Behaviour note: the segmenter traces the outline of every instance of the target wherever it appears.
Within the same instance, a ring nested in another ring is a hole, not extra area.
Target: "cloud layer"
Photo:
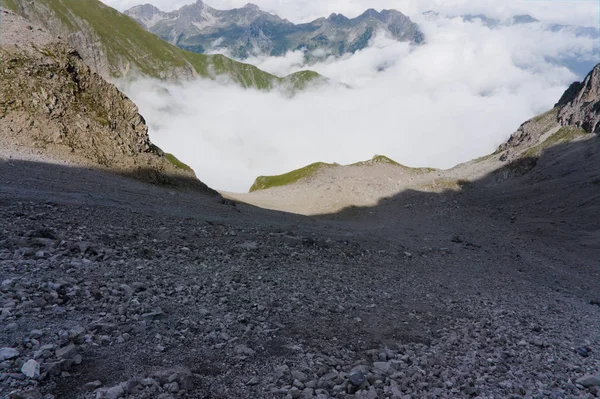
[[[370,158],[373,154],[384,154],[408,166],[431,166],[445,168],[491,152],[525,120],[552,107],[568,84],[577,78],[567,69],[552,65],[546,59],[567,54],[591,54],[595,43],[592,39],[578,38],[567,32],[548,33],[538,24],[515,26],[492,30],[475,23],[465,23],[458,19],[441,18],[433,21],[418,20],[427,37],[428,44],[415,49],[378,35],[369,48],[342,59],[333,59],[310,67],[338,82],[350,85],[351,89],[338,85],[304,92],[291,99],[278,92],[264,93],[201,80],[180,86],[149,80],[130,82],[123,88],[140,107],[141,113],[148,119],[152,140],[194,168],[199,178],[214,188],[232,191],[247,191],[256,176],[278,174],[317,161],[349,163]],[[255,59],[251,61],[266,70],[283,75],[301,68],[301,54],[290,53],[284,57]]]

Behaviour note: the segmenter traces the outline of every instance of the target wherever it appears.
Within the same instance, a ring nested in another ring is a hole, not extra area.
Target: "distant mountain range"
[[[371,8],[359,16],[351,19],[339,14],[333,14],[326,18],[320,18],[309,23],[296,24],[262,10],[256,5],[248,4],[242,8],[227,10],[217,10],[199,1],[171,12],[163,12],[151,4],[139,5],[124,12],[140,23],[143,27],[167,41],[184,49],[198,53],[222,51],[236,58],[243,59],[257,53],[278,56],[294,50],[305,50],[307,59],[316,59],[333,55],[337,56],[348,53],[353,53],[368,46],[370,39],[379,31],[383,31],[397,40],[417,44],[424,43],[424,36],[419,27],[401,12],[394,10],[385,10],[378,12]]]

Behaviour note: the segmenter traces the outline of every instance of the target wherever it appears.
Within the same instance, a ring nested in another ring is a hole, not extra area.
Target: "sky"
[[[377,154],[385,155],[405,165],[447,168],[492,152],[526,120],[551,108],[571,82],[580,78],[570,71],[547,60],[561,57],[594,58],[595,39],[577,37],[569,32],[548,33],[538,24],[511,26],[493,30],[476,23],[466,23],[458,18],[424,18],[420,12],[431,9],[447,14],[480,13],[500,18],[526,13],[544,21],[586,25],[598,25],[598,3],[582,0],[569,2],[529,1],[387,0],[262,0],[255,3],[295,22],[304,21],[335,12],[353,16],[361,13],[367,8],[395,8],[408,14],[424,31],[428,44],[413,48],[378,34],[368,48],[340,59],[331,59],[309,67],[333,80],[330,86],[310,89],[293,97],[278,91],[268,93],[242,89],[234,85],[201,80],[178,85],[147,79],[117,83],[136,103],[149,124],[151,140],[191,166],[200,179],[214,188],[245,193],[257,176],[279,174],[319,161],[345,164],[368,159]],[[291,52],[282,57],[256,57],[247,61],[267,71],[281,76],[303,69],[301,53]],[[217,0],[205,2],[222,9],[246,4],[236,0]],[[105,0],[121,10],[138,2],[126,0]],[[183,2],[150,0],[163,9],[175,8]]]

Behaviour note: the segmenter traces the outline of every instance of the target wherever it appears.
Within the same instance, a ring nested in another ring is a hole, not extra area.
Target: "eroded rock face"
[[[41,29],[30,25],[24,20],[11,12],[2,11],[3,32],[5,37],[0,48],[0,141],[4,148],[33,148],[46,157],[71,163],[89,166],[99,166],[121,173],[134,176],[149,182],[167,184],[184,184],[207,189],[190,170],[178,168],[167,160],[164,153],[150,141],[147,126],[136,105],[114,86],[95,73],[84,63],[79,54],[62,41],[55,39]]]
[[[583,82],[577,83],[573,83],[564,94],[557,104],[560,108],[558,115],[559,122],[563,125],[569,125],[579,127],[590,133],[600,134],[600,64],[598,64],[587,76]]]

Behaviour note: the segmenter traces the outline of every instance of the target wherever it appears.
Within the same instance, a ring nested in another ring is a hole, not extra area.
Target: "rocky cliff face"
[[[558,119],[561,124],[579,127],[589,133],[593,133],[600,134],[600,65],[598,63],[582,82],[573,83],[560,99],[556,106],[560,107],[558,114]]]
[[[207,190],[206,186],[196,179],[192,171],[176,166],[168,160],[163,152],[150,141],[146,124],[135,105],[113,85],[108,83],[86,65],[76,51],[41,28],[34,27],[14,13],[0,9],[2,28],[2,41],[0,45],[0,141],[4,149],[33,148],[46,157],[81,165],[99,167],[135,177],[153,183],[183,185]]]
[[[249,4],[242,8],[229,10],[217,10],[199,1],[172,12],[164,12],[149,4],[137,6],[125,12],[151,32],[180,47],[192,51],[202,53],[206,51],[225,51],[239,58],[246,58],[252,54],[261,53],[277,56],[282,55],[289,51],[303,49],[309,61],[316,58],[355,52],[366,47],[369,41],[377,31],[383,31],[398,40],[417,44],[423,42],[424,38],[417,25],[402,13],[394,10],[385,10],[381,12],[371,9],[356,18],[350,19],[340,14],[333,14],[327,18],[320,18],[310,23],[294,24],[275,15],[262,11],[255,5]],[[322,55],[318,56],[311,52],[318,49]]]

